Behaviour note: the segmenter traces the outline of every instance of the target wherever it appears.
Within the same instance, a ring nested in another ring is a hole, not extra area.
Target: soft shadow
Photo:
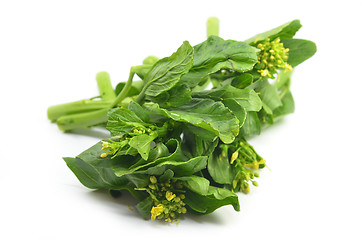
[[[111,209],[111,211],[121,215],[125,215],[137,218],[141,220],[143,220],[143,218],[139,215],[137,211],[134,207],[138,202],[127,190],[121,191],[121,195],[118,197],[112,197],[107,190],[93,190],[95,191],[87,192],[88,196],[89,195],[94,199],[103,203],[103,206],[106,206]]]
[[[106,139],[110,138],[109,132],[106,130],[102,128],[97,128],[93,127],[95,128],[81,129],[77,129],[65,132],[67,133],[65,134],[69,134],[82,135],[87,136],[99,139]]]
[[[127,190],[122,190],[120,196],[116,198],[112,197],[107,190],[95,190],[86,193],[101,203],[111,209],[111,211],[121,215],[126,215],[130,217],[136,218],[142,221],[146,221],[137,211],[134,207],[138,204],[138,200],[133,197]],[[198,224],[208,224],[223,225],[227,223],[225,216],[222,216],[216,212],[206,215],[195,215],[188,213],[181,217],[180,223],[185,220],[188,220]],[[157,221],[156,225],[161,226],[172,226],[173,224],[168,223],[164,221]],[[131,207],[133,209],[128,209]]]
[[[223,218],[215,212],[212,213],[207,215],[200,216],[198,215],[194,215],[187,213],[185,217],[188,219],[192,220],[194,222],[199,224],[203,224],[208,223],[206,224],[224,225],[225,223],[225,222]]]

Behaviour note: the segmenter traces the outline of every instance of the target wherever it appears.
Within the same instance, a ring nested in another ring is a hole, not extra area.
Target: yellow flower
[[[154,176],[150,176],[150,181],[152,184],[156,184],[157,182],[157,178]]]
[[[166,199],[169,201],[171,201],[174,197],[175,199],[176,195],[169,191],[167,191],[166,194]]]
[[[230,160],[230,164],[234,164],[232,163],[237,159],[239,154],[237,150],[236,152],[233,153]]]
[[[151,220],[155,220],[157,216],[158,216],[163,212],[164,208],[162,204],[158,204],[155,208],[155,206],[152,207],[151,212]]]

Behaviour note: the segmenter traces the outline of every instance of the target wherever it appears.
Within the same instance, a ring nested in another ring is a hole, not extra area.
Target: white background
[[[361,175],[361,89],[362,85],[361,16],[357,1],[188,1],[99,1],[0,1],[0,8],[0,133],[1,139],[0,192],[0,239],[123,239],[131,237],[150,239],[189,239],[193,237],[203,239],[211,237],[245,239],[362,239]],[[105,192],[89,190],[81,185],[61,157],[76,155],[105,136],[106,132],[82,132],[88,135],[64,134],[46,119],[47,106],[97,96],[95,76],[98,71],[107,71],[111,76],[113,85],[126,80],[131,66],[140,64],[145,56],[152,55],[162,57],[170,55],[186,39],[194,46],[206,39],[205,21],[210,15],[220,18],[220,36],[226,39],[243,40],[294,19],[300,19],[303,25],[296,37],[315,41],[319,49],[314,57],[296,68],[293,78],[292,89],[296,104],[296,112],[249,141],[267,161],[269,168],[262,171],[258,188],[253,188],[249,195],[239,194],[241,212],[236,212],[229,206],[221,208],[211,215],[200,217],[188,216],[176,226],[143,220],[135,210],[131,211],[127,208],[137,203],[129,196],[114,200]]]

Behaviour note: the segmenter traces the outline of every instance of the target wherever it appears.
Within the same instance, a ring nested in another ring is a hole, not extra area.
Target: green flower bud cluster
[[[266,41],[256,44],[256,48],[260,49],[260,52],[258,56],[258,61],[254,68],[264,77],[266,76],[275,79],[274,74],[276,74],[278,69],[283,69],[286,71],[292,71],[292,66],[287,63],[289,48],[284,48],[283,43],[280,42],[280,38],[277,38],[271,42],[269,38]]]
[[[182,182],[175,180],[169,180],[163,183],[159,183],[155,176],[150,176],[150,183],[147,190],[151,197],[153,201],[154,205],[151,210],[151,220],[162,219],[167,222],[174,222],[179,220],[181,214],[185,214],[187,211],[185,207],[186,204],[183,201],[185,198]]]
[[[148,134],[148,135],[152,134],[155,129],[156,131],[156,127],[154,126],[146,127],[142,126],[140,127],[135,127],[132,129],[132,133],[134,133],[131,135],[137,134],[135,135],[142,134]]]
[[[123,148],[128,144],[129,140],[127,139],[117,142],[110,139],[107,141],[102,141],[102,149],[100,150],[104,151],[106,151],[99,156],[104,157],[110,156],[108,155],[114,156],[119,150]]]
[[[265,160],[260,156],[256,152],[252,146],[248,144],[245,140],[241,139],[242,140],[236,141],[232,145],[220,144],[221,151],[220,158],[227,156],[230,160],[230,164],[234,167],[236,173],[234,179],[232,183],[232,191],[236,192],[240,191],[245,193],[249,193],[250,191],[249,183],[251,182],[254,186],[258,186],[258,183],[253,179],[259,177],[258,170],[265,167]],[[229,158],[229,153],[232,155]]]
[[[106,151],[100,155],[102,156],[100,157],[114,156],[119,152],[124,150],[124,153],[128,153],[132,149],[131,148],[128,144],[131,138],[138,135],[146,134],[148,135],[157,134],[156,130],[158,130],[156,126],[152,125],[148,127],[140,126],[132,128],[130,132],[122,136],[119,141],[114,141],[110,139],[106,141],[102,141],[102,151]]]

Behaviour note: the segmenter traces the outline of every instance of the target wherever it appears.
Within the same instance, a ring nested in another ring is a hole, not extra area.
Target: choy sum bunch
[[[203,42],[194,46],[185,40],[174,53],[167,57],[159,58],[152,56],[145,58],[141,65],[131,67],[128,81],[120,83],[113,89],[109,75],[105,72],[98,73],[96,77],[99,89],[99,96],[74,102],[48,107],[48,118],[64,131],[69,131],[80,128],[105,127],[110,133],[109,139],[103,139],[77,156],[64,158],[65,162],[84,186],[93,189],[108,189],[114,196],[120,191],[128,191],[139,201],[135,208],[146,219],[176,222],[186,213],[202,215],[211,213],[220,207],[231,204],[235,210],[240,210],[237,192],[248,193],[253,186],[258,186],[257,179],[266,162],[247,141],[251,136],[259,135],[264,127],[271,125],[279,118],[294,111],[294,101],[290,90],[291,74],[294,68],[317,52],[315,44],[308,40],[292,38],[301,27],[300,20],[295,20],[243,41],[225,40],[218,36],[218,19],[210,18],[207,23],[208,38]],[[140,80],[133,81],[135,74]]]

